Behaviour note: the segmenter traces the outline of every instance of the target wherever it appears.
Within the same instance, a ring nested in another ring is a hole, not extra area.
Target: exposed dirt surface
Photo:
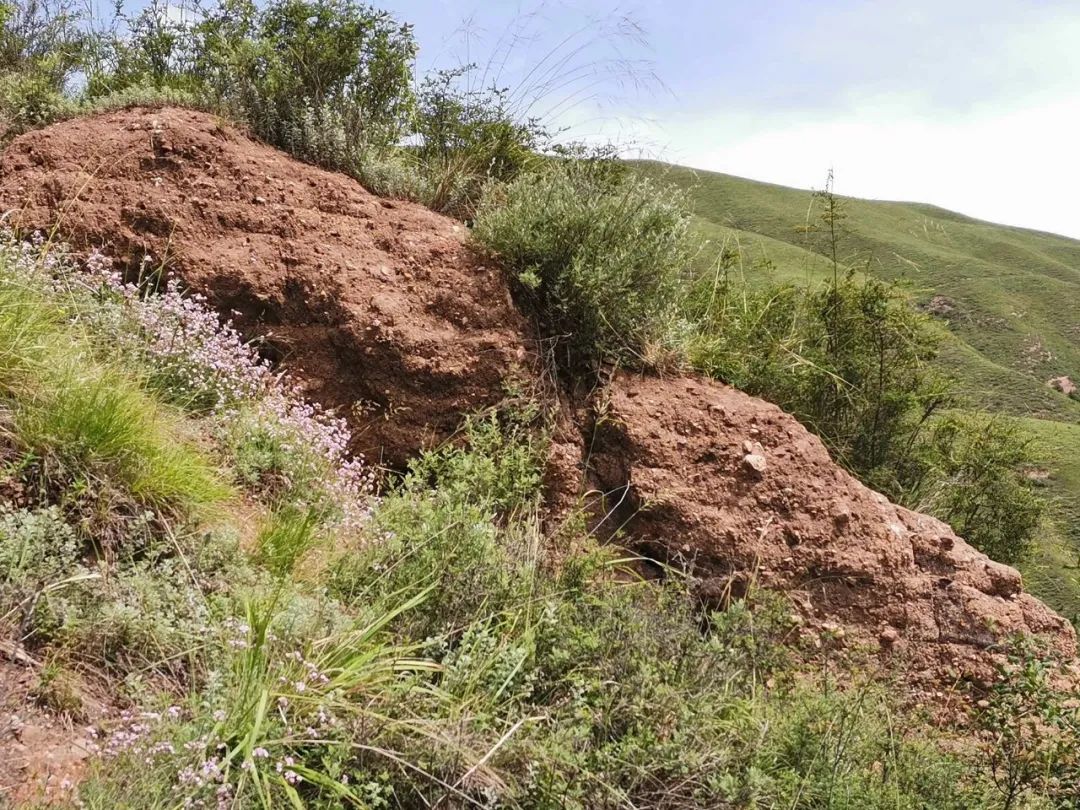
[[[58,228],[64,239],[83,252],[97,246],[134,273],[146,254],[234,319],[246,336],[266,338],[270,355],[306,385],[312,398],[350,413],[359,450],[370,459],[400,465],[417,450],[456,429],[461,414],[501,399],[503,379],[528,358],[524,326],[498,270],[482,263],[463,245],[464,226],[417,205],[377,198],[348,177],[311,167],[246,137],[208,114],[188,110],[139,108],[69,121],[17,138],[0,159],[0,211],[11,210],[10,222],[23,231]]]
[[[318,170],[253,141],[204,113],[165,108],[128,110],[67,122],[16,139],[0,159],[0,205],[22,229],[48,229],[59,221],[61,236],[82,251],[98,247],[134,269],[146,253],[233,318],[248,337],[264,337],[276,358],[321,402],[351,414],[361,452],[396,465],[456,428],[464,414],[501,400],[508,376],[531,373],[531,351],[526,323],[513,306],[502,274],[477,259],[463,244],[464,227],[418,206],[378,199],[344,176]],[[552,513],[566,515],[584,488],[606,493],[597,507],[607,526],[625,529],[623,541],[664,561],[692,561],[702,576],[702,597],[718,603],[745,590],[750,580],[792,592],[807,622],[807,634],[829,633],[845,645],[867,647],[927,680],[988,677],[998,641],[1015,630],[1045,634],[1062,652],[1073,653],[1076,640],[1069,624],[1021,590],[1020,574],[979,554],[938,521],[895,507],[836,467],[819,441],[779,409],[719,384],[691,377],[657,378],[620,375],[588,404],[564,405],[547,476]]]
[[[1053,378],[1048,381],[1047,385],[1065,395],[1071,396],[1077,393],[1078,389],[1076,383],[1068,376],[1061,376]]]
[[[740,596],[750,579],[791,593],[807,622],[807,633],[839,635],[845,645],[864,645],[904,663],[913,679],[931,681],[961,677],[983,682],[993,676],[993,646],[1020,631],[1044,635],[1062,654],[1075,654],[1075,635],[1070,624],[1022,590],[1020,573],[975,551],[940,521],[897,507],[834,464],[819,439],[778,408],[716,382],[689,377],[665,379],[621,375],[597,398],[589,472],[594,488],[607,492],[605,506],[614,525],[623,526],[627,542],[668,561],[692,561],[702,579],[702,597],[720,604],[727,595]]]
[[[49,804],[66,802],[72,798],[71,790],[83,774],[93,743],[85,728],[72,722],[69,718],[48,713],[36,706],[31,691],[38,678],[32,664],[5,661],[5,652],[0,650],[0,806],[20,807],[32,802]]]

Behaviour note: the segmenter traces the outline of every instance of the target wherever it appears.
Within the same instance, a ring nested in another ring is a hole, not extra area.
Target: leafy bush
[[[401,619],[409,624],[408,638],[421,639],[449,630],[462,631],[484,610],[498,611],[523,591],[523,579],[498,527],[491,521],[491,515],[476,505],[452,501],[437,495],[404,494],[386,497],[373,517],[371,528],[376,541],[367,547],[341,555],[332,566],[331,592],[350,605],[385,604],[385,599],[397,600],[430,589],[434,589],[422,607]]]
[[[8,511],[0,513],[0,606],[22,605],[24,601],[67,576],[76,566],[83,548],[71,526],[67,524],[56,506],[45,509]]]
[[[414,104],[411,86],[411,64],[416,51],[410,27],[397,24],[389,14],[352,0],[276,0],[262,7],[245,0],[225,0],[190,21],[172,21],[163,4],[152,4],[126,23],[125,35],[108,35],[99,40],[97,58],[89,72],[87,94],[93,100],[137,85],[192,92],[197,98],[234,113],[266,141],[308,160],[334,168],[351,168],[362,147],[392,145],[405,133]]]
[[[403,488],[418,492],[425,486],[430,486],[449,499],[475,504],[502,516],[509,516],[520,510],[528,510],[539,505],[546,443],[533,424],[539,417],[534,405],[491,410],[488,414],[467,417],[460,433],[465,445],[448,443],[423,455],[411,463]]]
[[[995,807],[985,782],[971,776],[971,764],[960,755],[943,750],[942,741],[928,740],[922,725],[928,720],[905,713],[886,692],[887,685],[858,682],[841,689],[826,683],[798,687],[771,700],[763,719],[770,732],[752,752],[741,794],[764,807],[826,807],[841,810],[876,810],[938,808],[949,810]]]
[[[0,516],[0,617],[0,623],[19,627],[19,641],[32,650],[50,647],[52,660],[72,660],[123,677],[136,667],[146,674],[175,675],[179,664],[175,656],[189,650],[210,624],[214,609],[213,596],[249,578],[237,562],[202,553],[189,534],[175,539],[175,544],[162,547],[151,539],[153,532],[146,514],[124,521],[129,542],[120,544],[112,563],[94,559],[94,553],[57,508],[11,511]],[[214,536],[218,553],[228,549],[226,537]],[[174,555],[177,549],[183,549],[183,558]]]
[[[136,86],[164,90],[195,92],[200,89],[200,83],[194,76],[200,39],[190,22],[170,15],[168,6],[159,0],[152,0],[133,17],[125,16],[118,5],[111,30],[97,32],[87,66],[86,96],[92,99]]]
[[[1,76],[0,85],[0,137],[4,140],[23,131],[48,124],[69,112],[74,106],[65,96],[44,74],[28,71]]]
[[[1018,427],[1005,419],[974,415],[949,414],[935,423],[919,449],[921,465],[926,472],[916,497],[920,508],[948,522],[960,536],[994,559],[1006,563],[1019,563],[1029,555],[1043,515],[1044,502],[1037,494],[1033,484],[1023,473],[1024,467],[1032,462],[1031,441]]]
[[[414,130],[416,156],[430,184],[425,203],[436,210],[453,213],[467,217],[472,214],[488,181],[505,182],[512,180],[539,160],[536,153],[547,139],[547,134],[536,120],[517,121],[510,108],[509,91],[498,87],[472,89],[469,83],[478,68],[474,64],[455,69],[438,71],[424,78],[419,87]]]
[[[998,680],[977,714],[980,754],[975,763],[988,777],[1000,799],[1000,806],[1005,810],[1027,806],[1026,799],[1044,795],[1054,807],[1074,807],[1080,799],[1080,709],[1073,695],[1061,690],[1060,685],[1070,679],[1061,666],[1029,639],[1019,638],[1010,646],[1008,663],[1001,667]]]
[[[78,64],[85,45],[85,34],[79,27],[81,13],[75,4],[59,0],[24,0],[18,3],[5,0],[0,6],[0,72],[20,72],[31,66],[55,87],[60,89],[72,69]]]
[[[20,132],[50,122],[73,106],[64,92],[68,81],[82,62],[86,46],[86,36],[81,26],[81,12],[65,0],[26,0],[22,2],[0,3],[0,143]]]
[[[592,365],[604,359],[639,364],[648,360],[667,337],[675,314],[674,304],[679,280],[690,254],[685,203],[680,195],[614,169],[608,161],[597,159],[567,159],[554,161],[543,170],[519,177],[507,185],[490,187],[477,211],[473,239],[498,258],[517,281],[521,298],[531,306],[555,344],[558,360],[573,366]]]

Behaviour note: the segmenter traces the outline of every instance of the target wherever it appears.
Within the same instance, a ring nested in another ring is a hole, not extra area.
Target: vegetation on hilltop
[[[682,275],[694,249],[685,234],[689,213],[681,196],[625,173],[607,156],[557,158],[542,170],[521,175],[506,185],[490,185],[477,212],[472,238],[515,275],[521,299],[540,318],[545,335],[552,340],[552,355],[559,366],[576,371],[593,369],[601,361],[647,364],[659,358],[661,349],[673,350]]]

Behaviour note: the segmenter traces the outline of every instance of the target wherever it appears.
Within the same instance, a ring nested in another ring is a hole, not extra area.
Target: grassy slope
[[[1080,551],[1080,404],[1046,387],[1045,381],[1062,373],[1080,379],[1080,240],[983,222],[928,205],[846,199],[841,258],[878,276],[907,284],[920,304],[942,295],[954,309],[947,323],[948,336],[939,363],[954,376],[973,405],[1023,418],[1038,438],[1039,453],[1051,475],[1047,487],[1055,507],[1037,556],[1026,569],[1029,587],[1067,615],[1080,615],[1080,571],[1074,570]],[[638,169],[689,190],[695,207],[695,228],[714,245],[737,243],[745,256],[748,277],[799,282],[823,278],[829,271],[821,238],[800,227],[814,220],[809,192],[729,176],[645,161]],[[761,267],[759,258],[768,258],[770,265]],[[709,250],[699,260],[710,261]]]

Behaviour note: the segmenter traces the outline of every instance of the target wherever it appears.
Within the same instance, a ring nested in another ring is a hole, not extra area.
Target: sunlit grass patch
[[[96,357],[91,342],[78,323],[68,321],[62,303],[50,298],[41,286],[46,280],[18,274],[23,265],[12,267],[16,260],[8,254],[0,256],[0,381],[4,425],[11,448],[40,471],[43,485],[77,486],[92,496],[97,489],[119,488],[137,505],[183,512],[196,512],[228,498],[230,492],[206,454],[191,441],[182,415],[159,402],[142,387],[139,373]]]

